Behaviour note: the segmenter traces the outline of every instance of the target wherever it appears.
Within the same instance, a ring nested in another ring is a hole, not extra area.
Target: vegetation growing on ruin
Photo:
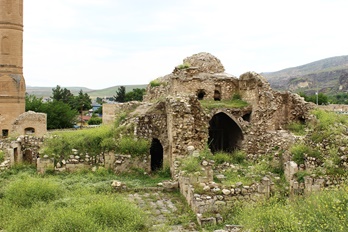
[[[157,87],[161,85],[161,82],[157,79],[150,81],[150,86],[153,87]]]
[[[300,122],[295,121],[293,122],[292,122],[287,125],[286,124],[286,129],[290,131],[296,135],[300,135],[298,136],[305,135],[306,133],[306,126],[305,124]]]
[[[190,68],[191,65],[188,63],[185,63],[181,64],[177,66],[176,67],[176,68],[181,70],[184,69]]]
[[[76,149],[81,153],[87,153],[91,156],[95,156],[100,154],[105,151],[112,150],[116,147],[116,143],[110,143],[109,138],[112,138],[112,130],[108,127],[100,127],[86,130],[67,131],[57,132],[51,134],[51,138],[45,140],[45,145],[44,145],[42,153],[53,157],[58,159],[67,159],[72,153],[72,149]]]
[[[232,99],[230,100],[223,100],[219,101],[209,100],[200,100],[201,105],[205,108],[207,109],[224,108],[243,108],[249,105],[248,103],[240,99]]]
[[[130,136],[125,136],[116,141],[116,152],[118,152],[122,154],[130,154],[135,156],[147,154],[149,152],[150,148],[150,142],[147,140],[139,138],[135,138]]]
[[[325,174],[328,175],[340,175],[345,173],[344,168],[340,166],[340,153],[339,148],[347,145],[348,118],[344,115],[337,114],[333,112],[329,112],[319,109],[311,111],[315,118],[305,124],[294,123],[290,128],[293,128],[295,132],[300,131],[303,136],[302,141],[293,145],[290,149],[292,156],[292,160],[299,164],[304,164],[308,157],[315,158],[315,162],[320,164],[320,166],[314,170],[313,169],[312,174],[321,175]],[[300,172],[299,179],[303,179]],[[310,175],[311,173],[306,173]]]

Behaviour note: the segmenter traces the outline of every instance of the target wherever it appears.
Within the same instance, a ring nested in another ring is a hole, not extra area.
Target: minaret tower
[[[0,0],[0,136],[8,136],[12,131],[12,126],[18,116],[25,112],[25,81],[23,75],[23,0]]]

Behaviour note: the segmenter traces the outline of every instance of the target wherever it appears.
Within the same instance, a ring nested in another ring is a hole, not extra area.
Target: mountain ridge
[[[72,94],[77,95],[80,90],[81,90],[85,93],[86,93],[91,97],[93,98],[98,97],[111,97],[116,94],[116,90],[121,86],[125,86],[127,92],[131,91],[136,88],[146,88],[147,84],[142,84],[144,85],[118,85],[101,89],[96,89],[98,90],[91,89],[84,87],[79,87],[75,86],[71,87],[65,87],[61,86],[61,88],[65,88],[71,91]],[[27,86],[26,89],[26,93],[34,95],[38,97],[48,97],[52,96],[52,89],[57,87],[45,87],[31,86]]]
[[[269,82],[272,88],[279,90],[289,90],[295,92],[299,92],[299,91],[311,94],[319,91],[325,93],[331,94],[340,91],[344,92],[348,91],[348,81],[347,77],[348,69],[348,54],[343,56],[338,56],[326,58],[295,67],[286,68],[275,72],[263,72],[261,73]]]

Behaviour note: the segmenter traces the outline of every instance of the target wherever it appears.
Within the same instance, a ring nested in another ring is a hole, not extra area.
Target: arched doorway
[[[163,147],[159,140],[155,138],[153,138],[150,149],[151,159],[151,171],[155,171],[163,168]]]
[[[27,127],[29,128],[25,128],[25,135],[35,134],[35,129],[31,127]]]
[[[212,118],[209,123],[210,124],[209,131],[209,137],[208,141],[209,147],[213,153],[220,151],[228,152],[232,152],[237,149],[239,149],[241,145],[241,141],[243,140],[243,134],[241,129],[237,123],[230,117],[224,113],[219,113],[215,115]]]

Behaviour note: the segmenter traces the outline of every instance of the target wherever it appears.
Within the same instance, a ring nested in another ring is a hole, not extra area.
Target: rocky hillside
[[[317,89],[321,92],[330,94],[339,91],[345,92],[348,91],[348,56],[338,56],[317,61],[296,67],[289,68],[274,72],[265,72],[261,74],[270,82],[272,88],[279,90],[288,90],[297,92],[300,91],[310,94],[315,93]]]

